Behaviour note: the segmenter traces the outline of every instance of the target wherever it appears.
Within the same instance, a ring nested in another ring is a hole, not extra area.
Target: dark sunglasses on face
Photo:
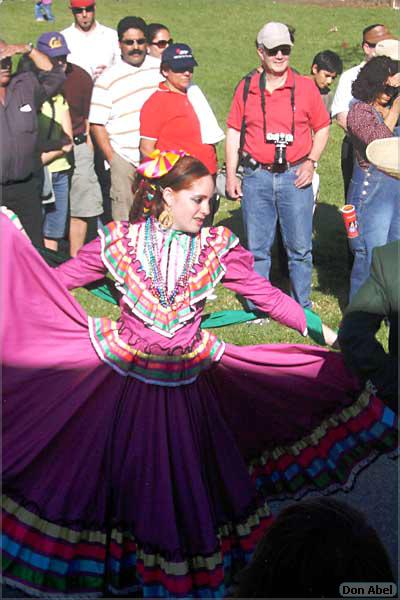
[[[277,55],[279,51],[283,54],[282,55],[286,56],[290,55],[291,51],[291,46],[289,45],[282,45],[277,47],[270,49],[264,47],[265,53],[269,56],[275,56]]]
[[[121,43],[128,46],[133,46],[135,43],[139,45],[143,45],[147,43],[147,41],[145,37],[134,40],[131,39],[121,40]]]
[[[71,9],[73,14],[82,14],[84,11],[90,13],[90,12],[94,12],[95,8],[95,5],[93,4],[86,7],[75,7]]]
[[[0,64],[0,68],[4,70],[7,70],[12,67],[11,66],[12,62],[11,57],[5,57],[7,58],[1,59]]]
[[[187,67],[185,68],[183,67],[174,66],[169,69],[174,73],[184,73],[188,72],[193,73],[194,69],[194,67]]]
[[[160,40],[156,42],[151,42],[151,45],[155,45],[160,49],[166,48],[169,45],[173,43],[173,39],[172,38],[168,40]]]

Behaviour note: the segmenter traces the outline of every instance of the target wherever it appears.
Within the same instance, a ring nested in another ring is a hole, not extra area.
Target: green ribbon
[[[260,315],[250,311],[240,310],[225,310],[212,313],[203,317],[201,324],[201,328],[215,328],[252,321],[260,317]],[[90,293],[99,298],[114,305],[118,305],[118,300],[111,280],[103,279],[102,282],[96,282],[85,287]],[[314,341],[320,345],[326,345],[323,333],[321,319],[316,313],[309,309],[304,309],[307,324],[308,334]],[[50,266],[56,266],[66,261],[69,257],[57,253],[51,250],[44,248],[38,248],[39,252]]]

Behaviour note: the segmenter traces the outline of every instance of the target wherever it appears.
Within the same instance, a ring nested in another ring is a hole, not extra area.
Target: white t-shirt
[[[104,125],[109,136],[111,145],[114,151],[132,164],[137,165],[140,160],[139,146],[140,140],[140,111],[144,103],[158,88],[158,83],[164,79],[160,72],[160,59],[147,55],[144,61],[140,67],[135,67],[121,60],[120,62],[107,70],[96,80],[93,90],[89,118],[90,123]]]
[[[61,32],[65,36],[70,53],[67,57],[68,61],[79,66],[84,69],[94,78],[96,74],[96,68],[103,65],[109,67],[119,62],[121,53],[118,41],[118,36],[116,31],[97,22],[95,28],[85,33],[73,24]]]
[[[362,63],[344,71],[340,77],[331,108],[331,115],[333,119],[338,114],[342,112],[348,112],[351,104],[354,99],[351,91],[352,83],[354,82],[365,62]]]

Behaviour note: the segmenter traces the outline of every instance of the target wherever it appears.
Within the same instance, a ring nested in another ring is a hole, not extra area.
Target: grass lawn
[[[142,17],[148,22],[157,21],[169,26],[174,40],[189,43],[192,47],[199,65],[195,73],[195,80],[206,94],[219,119],[220,124],[224,126],[235,85],[241,77],[258,64],[254,42],[258,30],[269,20],[282,21],[296,28],[296,40],[290,64],[302,73],[308,73],[313,56],[323,49],[335,50],[343,59],[345,69],[360,62],[362,58],[360,43],[362,28],[375,23],[385,23],[393,33],[399,35],[398,13],[389,8],[326,8],[318,6],[289,4],[270,0],[168,0],[162,3],[157,0],[97,0],[97,17],[100,22],[115,28],[121,18],[132,13]],[[338,209],[344,202],[340,166],[340,148],[342,133],[338,126],[333,125],[328,146],[320,162],[321,191],[314,221],[314,265],[312,299],[316,310],[327,324],[337,328],[347,298],[349,277],[344,229]],[[10,42],[35,42],[39,35],[47,30],[61,30],[72,22],[67,0],[53,0],[53,11],[57,20],[52,24],[35,22],[32,0],[4,0],[0,6],[0,36]],[[273,322],[260,326],[246,324],[221,328],[218,332],[226,341],[239,344],[251,344],[265,342],[303,342],[303,337]],[[242,234],[239,203],[223,199],[216,221],[229,227],[237,234]],[[85,290],[77,290],[75,295],[89,313],[117,316],[118,311],[109,304],[95,298]],[[230,292],[219,286],[217,300],[207,305],[206,312],[243,307],[240,301]],[[286,289],[288,282],[281,278],[278,265],[274,263],[271,280]],[[224,154],[221,143],[218,151],[221,161]]]

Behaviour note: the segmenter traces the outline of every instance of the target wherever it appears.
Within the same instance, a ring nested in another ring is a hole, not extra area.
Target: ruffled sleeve
[[[254,259],[251,253],[246,250],[240,245],[236,245],[224,256],[223,260],[226,270],[222,283],[226,287],[250,300],[256,305],[258,309],[269,314],[273,319],[298,331],[303,334],[307,327],[305,314],[303,308],[294,300],[286,294],[274,286],[266,279],[254,271]]]

